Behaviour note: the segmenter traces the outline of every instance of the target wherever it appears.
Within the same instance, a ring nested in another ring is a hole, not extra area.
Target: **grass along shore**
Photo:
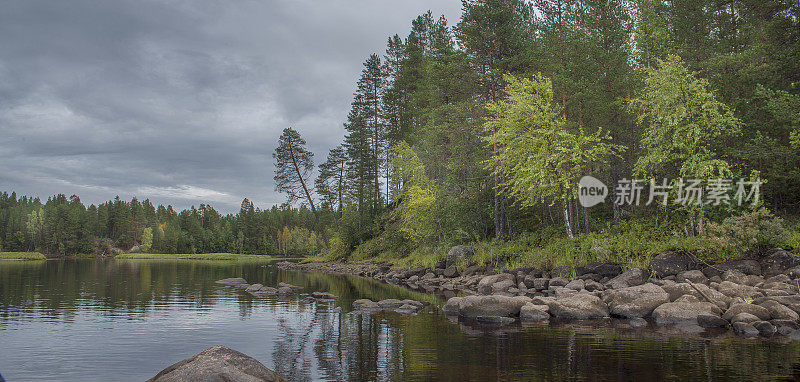
[[[44,260],[47,258],[43,254],[36,252],[0,252],[0,260],[19,260],[23,261],[30,260]]]
[[[149,259],[192,260],[243,260],[262,259],[267,260],[276,258],[275,256],[267,255],[234,254],[232,253],[216,253],[194,254],[169,254],[147,253],[132,253],[116,255],[114,258],[123,260],[140,259]]]

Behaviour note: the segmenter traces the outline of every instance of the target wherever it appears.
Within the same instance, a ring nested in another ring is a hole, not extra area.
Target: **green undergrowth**
[[[140,253],[133,253],[129,254],[122,254],[115,256],[115,259],[122,259],[126,260],[137,259],[166,259],[209,260],[227,260],[250,259],[274,259],[275,257],[267,255],[254,255],[242,254],[220,253],[192,254],[162,254]]]
[[[749,215],[727,220],[709,229],[709,234],[701,236],[687,236],[681,226],[659,225],[646,220],[630,220],[615,226],[608,226],[589,233],[579,234],[573,239],[567,237],[562,226],[546,226],[532,232],[526,232],[507,240],[482,240],[465,243],[442,243],[423,245],[415,245],[390,231],[386,231],[354,248],[349,255],[343,255],[344,250],[332,251],[314,258],[319,261],[339,261],[345,259],[349,262],[387,262],[400,267],[434,267],[436,263],[445,258],[450,247],[455,244],[471,244],[475,249],[475,256],[468,262],[483,265],[492,265],[500,270],[527,267],[546,269],[558,266],[578,267],[590,262],[615,262],[627,267],[638,266],[647,267],[654,256],[669,251],[679,251],[693,254],[701,261],[716,262],[738,258],[748,251],[779,246],[797,251],[800,246],[800,223],[789,224],[761,211],[754,211]],[[457,264],[462,270],[468,263]]]
[[[47,258],[43,254],[36,252],[0,252],[0,260],[44,260]]]

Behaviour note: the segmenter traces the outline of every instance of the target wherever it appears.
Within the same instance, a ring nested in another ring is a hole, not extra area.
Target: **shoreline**
[[[471,263],[469,252],[461,246],[452,249],[447,258],[432,268],[420,267],[395,267],[385,262],[367,262],[353,263],[314,261],[276,263],[277,268],[298,271],[344,274],[368,278],[420,292],[433,294],[443,299],[442,310],[454,321],[469,326],[478,323],[502,326],[520,323],[524,325],[548,323],[595,327],[618,327],[651,330],[656,333],[696,335],[702,338],[736,337],[785,342],[800,342],[800,256],[779,248],[775,248],[737,260],[714,264],[707,264],[686,253],[668,252],[656,256],[647,268],[631,267],[614,263],[591,263],[571,269],[565,266],[544,270],[529,268],[496,271],[490,266],[479,266]]]

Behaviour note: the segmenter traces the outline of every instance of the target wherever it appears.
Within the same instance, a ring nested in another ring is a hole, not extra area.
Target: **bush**
[[[750,251],[757,251],[775,247],[785,246],[790,239],[789,233],[784,226],[783,219],[776,217],[764,207],[738,216],[726,218],[721,224],[709,224],[705,237],[710,248],[726,256],[737,256]]]

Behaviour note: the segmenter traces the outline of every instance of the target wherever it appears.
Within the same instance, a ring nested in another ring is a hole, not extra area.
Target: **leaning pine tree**
[[[290,127],[285,129],[280,137],[278,146],[273,154],[276,170],[274,178],[277,191],[286,193],[290,203],[300,199],[305,199],[308,203],[315,218],[315,222],[319,225],[319,216],[306,183],[309,173],[314,169],[313,158],[313,153],[306,149],[306,142],[297,131]],[[326,246],[328,245],[327,237],[323,226],[319,228]]]

